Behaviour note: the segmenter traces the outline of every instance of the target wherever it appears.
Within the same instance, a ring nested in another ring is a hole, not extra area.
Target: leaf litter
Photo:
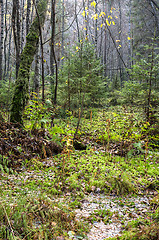
[[[111,237],[120,236],[124,228],[125,228],[129,221],[136,220],[142,218],[147,218],[147,216],[151,211],[150,201],[154,193],[151,191],[149,196],[125,197],[120,198],[116,196],[106,196],[102,194],[91,194],[86,197],[80,209],[75,210],[77,219],[82,219],[83,217],[87,219],[91,219],[92,213],[96,214],[99,211],[105,210],[109,210],[108,213],[109,217],[107,225],[103,222],[104,218],[107,218],[107,214],[106,216],[95,221],[89,225],[91,225],[91,229],[87,237],[90,240],[102,240]]]
[[[90,231],[86,235],[86,237],[80,235],[76,233],[75,228],[71,227],[69,231],[67,231],[67,235],[70,235],[69,239],[73,239],[75,240],[80,239],[87,240],[102,240],[106,239],[110,237],[120,236],[126,227],[128,223],[133,220],[146,219],[151,220],[150,213],[152,212],[152,208],[150,202],[154,196],[158,196],[156,191],[149,191],[146,195],[136,196],[131,196],[130,194],[127,196],[118,196],[112,193],[107,195],[100,193],[96,194],[93,192],[85,194],[80,200],[81,205],[79,207],[75,205],[74,210],[69,207],[71,203],[75,201],[74,197],[71,192],[64,193],[63,197],[53,196],[46,193],[45,197],[52,202],[59,205],[71,209],[68,211],[74,212],[76,221],[82,222],[87,224]],[[17,206],[18,203],[17,200],[23,192],[24,196],[28,196],[28,200],[29,202],[29,197],[33,196],[40,197],[42,193],[40,188],[38,187],[31,190],[24,186],[29,178],[30,180],[37,179],[46,179],[49,174],[42,171],[36,173],[35,171],[26,171],[21,174],[14,175],[2,174],[1,185],[6,193],[5,202],[10,202],[10,207]],[[34,220],[33,226],[36,230],[40,228],[42,224],[42,220]],[[53,220],[51,224],[52,228],[56,226],[57,222]],[[50,173],[49,176],[51,180],[54,176],[54,173],[52,173],[52,177]],[[36,209],[41,208],[40,204]],[[67,217],[65,217],[64,220],[68,221]],[[43,210],[47,211],[47,208]],[[68,239],[63,237],[62,239]]]

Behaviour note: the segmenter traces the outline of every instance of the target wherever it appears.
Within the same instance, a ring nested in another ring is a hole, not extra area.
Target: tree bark
[[[15,47],[16,53],[16,78],[18,77],[18,73],[20,61],[20,27],[19,10],[19,0],[13,0],[12,18],[12,22],[13,32]]]
[[[31,5],[31,0],[27,0],[27,9],[26,22],[26,36],[28,34],[29,30],[30,23],[30,19]]]
[[[50,67],[51,77],[55,76],[54,75],[54,61],[53,52],[55,37],[55,4],[56,4],[55,0],[52,0],[51,3],[51,32],[50,47]],[[51,79],[51,89],[53,89],[53,85],[54,85],[53,81]]]
[[[3,68],[2,64],[3,60],[3,39],[4,33],[3,35],[4,31],[4,13],[3,0],[0,0],[0,84],[2,83],[3,73]]]
[[[98,38],[98,33],[97,29],[98,25],[98,19],[96,19],[95,22],[95,45],[96,57],[98,54],[97,55],[98,52],[97,48]],[[98,11],[97,7],[98,3],[97,0],[94,1],[96,2],[95,9],[95,13],[96,15]]]
[[[10,69],[10,61],[11,63],[10,59],[11,53],[11,49],[12,35],[12,26],[10,29],[9,37],[8,50],[8,54],[7,67],[7,73],[6,78],[8,78],[8,76]],[[10,21],[11,23],[11,18]]]
[[[64,11],[64,0],[62,2],[62,34],[61,45],[62,51],[61,52],[61,56],[64,57],[64,22],[65,24],[64,20],[65,22]],[[61,63],[63,66],[63,61],[64,61],[62,57]]]
[[[15,83],[15,87],[14,94],[12,102],[11,112],[10,121],[12,122],[16,122],[20,124],[23,124],[22,115],[28,99],[29,78],[30,68],[32,63],[37,49],[39,38],[39,19],[37,15],[31,25],[29,32],[26,38],[26,44],[21,55],[20,65],[17,79]],[[43,26],[45,18],[47,7],[48,1],[46,0],[40,0],[37,7],[40,19],[40,23],[42,27]]]
[[[22,0],[21,3],[22,7],[21,14],[22,21],[21,28],[21,53],[23,49],[24,37],[24,22],[25,18],[24,7],[24,0]]]
[[[44,94],[45,90],[44,87],[45,83],[44,74],[44,53],[43,42],[42,31],[42,27],[40,21],[40,16],[38,10],[36,6],[34,0],[33,1],[34,5],[35,5],[36,13],[38,18],[39,26],[39,36],[40,40],[41,54],[41,62],[42,78],[42,101],[44,104],[44,97],[45,99]]]
[[[34,90],[37,94],[38,98],[39,96],[39,52],[37,47],[37,51],[35,57],[35,66],[34,73],[35,71],[34,76]]]
[[[77,28],[78,37],[78,41],[80,44],[80,34],[79,25],[77,11],[77,0],[75,0],[75,15]]]
[[[8,34],[7,21],[7,12],[8,4],[8,0],[6,0],[5,5],[5,13],[4,20],[5,30],[4,45],[4,65],[3,80],[7,79],[6,78],[6,74],[7,64],[7,55],[6,51],[7,47],[7,38]]]

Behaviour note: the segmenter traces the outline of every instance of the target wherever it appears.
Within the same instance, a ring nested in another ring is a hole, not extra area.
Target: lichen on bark
[[[40,17],[36,16],[32,24],[31,25],[29,32],[26,38],[26,44],[22,52],[20,60],[20,65],[18,73],[18,76],[15,83],[15,88],[12,103],[11,110],[10,121],[14,123],[16,122],[22,124],[23,124],[22,115],[23,115],[23,111],[27,103],[28,98],[29,80],[30,68],[32,63],[38,46],[39,36],[39,19],[40,21],[40,26],[42,27],[44,23],[47,8],[48,0],[39,0],[38,4],[37,9],[39,16]]]

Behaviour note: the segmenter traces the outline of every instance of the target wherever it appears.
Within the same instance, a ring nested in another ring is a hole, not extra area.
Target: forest
[[[0,240],[149,240],[159,240],[159,0],[23,0],[0,0]]]

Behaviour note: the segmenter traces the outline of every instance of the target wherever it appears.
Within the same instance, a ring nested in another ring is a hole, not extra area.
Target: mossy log
[[[40,31],[38,30],[43,26],[45,19],[48,2],[48,0],[39,0],[39,2],[37,7],[38,15],[40,16],[36,16],[32,24],[31,25],[29,32],[26,38],[26,44],[22,52],[20,60],[20,65],[18,73],[18,76],[15,83],[15,87],[14,94],[12,102],[10,120],[12,123],[16,123],[23,124],[22,115],[28,99],[29,79],[30,68],[32,63],[34,59],[34,56],[36,52],[38,45]]]

